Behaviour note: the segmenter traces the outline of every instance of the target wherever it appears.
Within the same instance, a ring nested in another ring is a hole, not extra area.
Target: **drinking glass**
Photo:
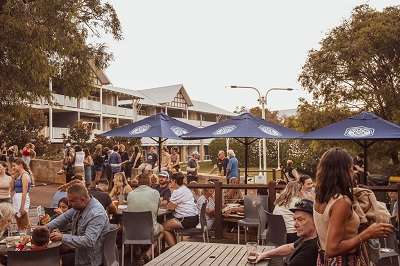
[[[247,250],[247,254],[248,262],[252,264],[255,264],[257,257],[257,242],[247,242],[246,245]]]

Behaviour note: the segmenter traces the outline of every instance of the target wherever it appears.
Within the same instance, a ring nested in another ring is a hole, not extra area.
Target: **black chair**
[[[286,244],[287,240],[287,235],[285,223],[282,215],[275,215],[270,213],[266,211],[268,224],[268,227],[266,235],[267,245],[281,246],[282,245]]]
[[[53,266],[60,265],[61,261],[60,252],[60,245],[56,245],[58,246],[51,247],[47,249],[39,251],[8,251],[7,253],[8,257],[7,264],[9,266]]]
[[[380,244],[379,253],[377,260],[379,260],[374,264],[378,266],[395,265],[400,265],[399,251],[398,242],[396,238],[396,235],[397,234],[393,233],[388,236],[388,238],[380,238],[379,240]]]
[[[175,230],[177,241],[181,240],[182,242],[182,237],[185,236],[191,236],[198,235],[202,234],[203,238],[203,242],[209,242],[209,231],[207,226],[206,217],[206,208],[207,204],[205,201],[202,206],[200,212],[200,224],[201,228],[191,228],[185,229]]]
[[[110,231],[105,234],[103,244],[103,266],[119,266],[119,260],[118,249],[116,245],[116,243],[117,233],[119,229],[119,225],[111,225]]]
[[[125,245],[151,245],[152,255],[152,259],[154,259],[154,244],[155,240],[153,225],[152,213],[150,211],[146,212],[123,212],[122,221],[122,228],[123,232],[122,237],[122,266],[124,266],[124,249]],[[131,249],[131,263],[132,261],[132,247]],[[159,245],[160,248],[160,242]]]

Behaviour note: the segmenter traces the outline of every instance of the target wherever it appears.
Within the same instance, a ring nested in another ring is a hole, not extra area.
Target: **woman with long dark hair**
[[[319,253],[317,265],[328,265],[332,266],[337,265],[359,265],[361,260],[360,251],[360,244],[368,239],[375,238],[386,237],[393,232],[393,226],[389,224],[379,223],[374,223],[359,234],[360,218],[352,208],[353,200],[353,162],[351,157],[345,150],[338,148],[332,148],[323,154],[317,168],[316,181],[316,198],[314,206],[314,220],[318,235],[321,249]]]

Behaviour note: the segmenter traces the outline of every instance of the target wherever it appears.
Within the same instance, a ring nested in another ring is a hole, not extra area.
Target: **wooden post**
[[[217,181],[213,184],[215,184],[215,235],[217,239],[222,239],[223,237],[223,229],[222,210],[222,198],[223,200],[222,182],[218,181]]]
[[[273,168],[272,171],[272,180],[275,181],[276,181],[276,168]],[[268,174],[265,175],[268,176]]]
[[[271,214],[274,208],[274,204],[276,197],[276,187],[275,189],[276,183],[274,181],[270,181],[268,184],[268,209]]]
[[[400,231],[400,220],[399,222],[400,214],[400,210],[399,206],[398,204],[397,216],[397,222],[399,233]],[[398,203],[399,205],[400,195],[400,183],[397,183],[397,205]]]

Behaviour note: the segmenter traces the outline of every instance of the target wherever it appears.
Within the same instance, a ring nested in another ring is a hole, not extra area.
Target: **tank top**
[[[14,187],[15,193],[22,193],[23,191],[22,177],[23,175],[25,173],[27,174],[29,178],[28,183],[28,192],[30,191],[31,185],[30,176],[28,172],[25,172],[23,173],[23,174],[19,176],[19,177],[15,179],[14,183]]]
[[[329,216],[330,210],[333,205],[339,199],[346,198],[342,195],[337,195],[339,196],[331,198],[326,207],[323,214],[321,214],[315,210],[314,206],[313,215],[314,221],[319,239],[321,247],[325,252],[326,248],[327,230],[328,230]],[[346,240],[354,237],[358,234],[358,230],[360,223],[360,218],[352,208],[352,214],[350,218],[345,222],[344,229],[345,227],[344,236],[344,240]]]

